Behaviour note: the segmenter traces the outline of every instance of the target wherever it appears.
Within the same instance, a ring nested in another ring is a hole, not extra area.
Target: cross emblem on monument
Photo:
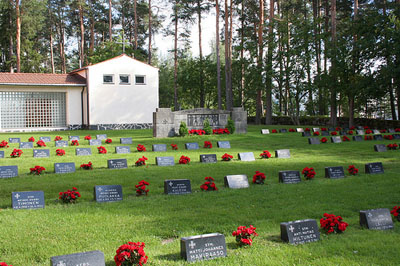
[[[172,188],[173,183],[171,180],[169,183],[169,184]]]
[[[189,246],[192,250],[196,245],[192,240],[189,245]]]
[[[17,199],[19,199],[20,195],[17,193],[14,197]]]
[[[293,234],[293,232],[295,228],[291,225],[289,228],[289,232],[290,230]]]
[[[368,217],[371,218],[373,215],[370,213],[368,213]]]
[[[61,261],[55,266],[66,266],[66,264],[62,261]]]
[[[100,192],[103,190],[100,186],[97,190]]]

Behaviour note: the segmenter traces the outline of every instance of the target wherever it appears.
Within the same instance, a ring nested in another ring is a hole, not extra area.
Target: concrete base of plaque
[[[225,237],[223,234],[217,233],[213,233],[211,234],[200,235],[194,236],[181,238],[181,255],[186,261],[191,262],[197,261],[214,259],[220,257],[226,257],[227,255]]]

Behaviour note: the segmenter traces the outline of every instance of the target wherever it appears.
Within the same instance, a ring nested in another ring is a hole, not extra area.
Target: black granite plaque
[[[97,136],[96,134],[96,139],[101,140],[106,140],[107,139],[107,135],[105,134],[98,134]]]
[[[39,140],[42,140],[44,142],[51,142],[51,137],[40,137]]]
[[[320,240],[320,235],[317,224],[316,220],[312,219],[305,219],[307,220],[302,220],[286,222],[280,224],[281,232],[281,239],[286,242],[293,244],[302,244],[316,241]]]
[[[217,144],[218,148],[222,148],[229,149],[231,148],[230,143],[229,141],[218,141]]]
[[[69,140],[71,141],[75,140],[79,141],[80,139],[80,137],[78,136],[69,136]]]
[[[238,159],[242,161],[255,161],[254,153],[252,152],[244,152],[242,153],[238,153]]]
[[[12,208],[15,209],[33,209],[44,208],[45,204],[44,199],[44,192],[42,191],[28,191],[24,192],[12,192]]]
[[[329,136],[330,135],[328,131],[320,131],[322,137],[323,136]]]
[[[325,177],[328,178],[336,179],[337,178],[341,178],[345,177],[344,170],[342,166],[338,166],[334,167],[325,167]]]
[[[365,134],[364,130],[356,130],[356,133],[359,135],[365,135]]]
[[[345,131],[340,131],[339,134],[343,136],[347,135],[347,132]]]
[[[341,136],[332,136],[331,138],[331,142],[334,143],[341,143],[342,141],[340,137]]]
[[[280,150],[276,150],[275,153],[275,157],[278,158],[290,158],[290,150],[288,149],[284,149]]]
[[[102,145],[102,141],[99,139],[93,139],[89,140],[89,145],[93,146],[97,146]]]
[[[385,144],[375,144],[374,147],[374,151],[379,152],[386,152],[387,150],[387,148]]]
[[[270,134],[270,133],[269,129],[261,129],[261,134]]]
[[[310,137],[311,136],[311,132],[309,131],[304,131],[303,133],[302,131],[302,136],[305,137]]]
[[[198,143],[185,143],[185,148],[188,150],[195,150],[199,149],[199,147]]]
[[[312,137],[308,138],[309,145],[310,144],[320,144],[320,139],[316,137]]]
[[[107,160],[107,164],[109,169],[123,169],[128,167],[127,164],[127,159],[113,159],[111,160]]]
[[[287,133],[287,129],[280,129],[280,133]]]
[[[76,155],[79,156],[85,156],[92,155],[92,153],[91,148],[76,148]]]
[[[300,173],[299,171],[279,171],[279,182],[286,184],[290,184],[297,183],[301,182]]]
[[[59,174],[67,173],[71,173],[75,172],[75,163],[54,163],[55,173],[61,173]]]
[[[328,132],[329,131],[331,132],[336,131],[336,129],[332,127],[328,128]]]
[[[0,166],[0,178],[10,178],[18,176],[18,166]]]
[[[380,131],[376,129],[374,129],[373,132],[373,134],[380,134]]]
[[[123,200],[122,187],[121,185],[98,185],[94,187],[94,198],[96,202],[110,202],[121,201]]]
[[[395,133],[395,130],[393,128],[389,128],[388,131],[388,133]]]
[[[353,141],[363,141],[364,140],[362,136],[358,135],[357,136],[353,136]]]
[[[368,229],[383,230],[392,229],[394,228],[392,218],[389,209],[383,208],[379,209],[363,210],[360,211],[360,225],[363,226],[367,227]]]
[[[313,132],[319,132],[320,130],[320,128],[313,128],[313,130],[312,128]]]
[[[201,155],[200,156],[200,162],[205,163],[217,163],[217,159],[216,154],[203,154]]]
[[[392,135],[394,139],[400,139],[400,134],[394,134]]]
[[[228,175],[224,177],[224,182],[225,186],[233,189],[246,188],[250,187],[249,186],[249,184],[248,179],[246,175]]]
[[[303,133],[304,131],[304,129],[302,128],[296,128],[296,131],[299,133]]]
[[[4,158],[4,151],[0,151],[0,158]]]
[[[9,143],[20,143],[20,141],[21,143],[20,138],[9,138]]]
[[[55,147],[67,147],[68,145],[68,141],[61,140],[59,141],[55,141]]]
[[[358,131],[359,130],[363,130],[365,128],[362,126],[357,126]]]
[[[105,266],[105,262],[104,255],[101,251],[95,250],[97,251],[91,251],[82,253],[78,253],[66,255],[58,256],[51,257],[51,266],[101,266]]]
[[[383,166],[381,162],[376,162],[374,163],[369,163],[365,164],[365,173],[368,174],[383,174],[384,172]]]
[[[33,149],[33,142],[20,142],[19,144],[19,148],[22,149]]]
[[[226,257],[227,255],[225,237],[223,234],[215,233],[207,234],[181,238],[181,255],[186,261],[190,262],[206,260],[214,259],[220,257]]]
[[[33,152],[33,157],[36,158],[45,158],[50,157],[50,150],[48,149],[34,149]]]
[[[383,136],[381,135],[375,135],[373,136],[374,140],[383,140]]]
[[[156,157],[156,165],[161,166],[174,166],[175,162],[174,164],[174,157],[170,156],[171,157]]]
[[[152,151],[157,152],[166,152],[167,150],[167,145],[165,144],[153,144],[152,147]]]
[[[191,189],[191,184],[189,179],[176,179],[172,180],[165,180],[164,183],[164,193],[167,194],[175,195],[184,194],[188,194],[192,192]]]
[[[133,143],[132,140],[132,138],[120,138],[120,144],[128,144],[128,145]]]
[[[124,154],[131,153],[131,150],[129,146],[116,146],[115,148],[115,152],[118,154]]]

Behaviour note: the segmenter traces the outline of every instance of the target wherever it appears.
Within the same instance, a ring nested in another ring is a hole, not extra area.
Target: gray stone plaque
[[[225,237],[223,234],[215,233],[210,234],[200,235],[194,236],[181,238],[181,255],[186,261],[190,262],[206,260],[214,259],[220,257],[226,257],[227,255]]]
[[[242,153],[238,153],[238,156],[239,160],[244,161],[255,161],[254,153],[252,152],[246,152]]]
[[[381,162],[376,162],[374,163],[369,163],[365,164],[365,173],[368,174],[383,174],[384,172],[383,166]]]
[[[80,139],[80,137],[78,136],[69,136],[69,139],[70,141],[75,140],[79,141]]]
[[[229,149],[231,148],[230,143],[229,141],[218,141],[217,144],[218,148],[224,148]]]
[[[331,138],[331,142],[334,143],[341,143],[342,141],[340,137],[341,136],[332,136]]]
[[[261,134],[270,134],[270,133],[269,129],[261,129]]]
[[[374,140],[383,140],[383,136],[381,135],[375,135],[373,136]]]
[[[59,141],[55,141],[55,147],[67,147],[68,145],[68,141],[61,140]]]
[[[107,160],[107,164],[109,169],[123,169],[128,167],[127,164],[127,159],[113,159],[111,160]]]
[[[93,146],[97,146],[102,145],[102,141],[99,139],[93,139],[89,140],[89,145]]]
[[[20,138],[9,138],[9,143],[20,143],[20,141],[21,143]]]
[[[50,150],[48,149],[34,149],[33,152],[33,157],[36,158],[45,158],[50,157]]]
[[[320,128],[313,128],[313,130],[312,128],[313,132],[319,132],[320,130]]]
[[[0,158],[4,158],[4,151],[0,151]]]
[[[87,156],[92,155],[92,153],[91,148],[76,148],[76,155],[79,156]]]
[[[312,137],[308,138],[309,145],[310,144],[314,144],[312,145],[316,144],[320,144],[320,139],[316,137]]]
[[[97,250],[98,251],[91,251],[82,253],[78,253],[66,255],[58,256],[51,257],[51,266],[105,266],[105,262],[104,255],[102,252]]]
[[[336,179],[337,178],[344,178],[345,174],[344,175],[344,170],[342,166],[338,166],[336,167],[325,167],[325,177],[328,178]]]
[[[20,142],[19,144],[19,148],[22,149],[33,149],[33,142]]]
[[[51,137],[40,137],[39,140],[42,140],[44,142],[51,142]]]
[[[290,150],[288,149],[284,149],[280,150],[276,150],[275,153],[275,157],[278,158],[290,158]]]
[[[164,183],[164,193],[167,194],[177,195],[182,194],[188,194],[192,192],[191,189],[191,183],[189,179],[177,179],[173,180],[165,180]]]
[[[198,143],[185,143],[185,148],[188,150],[195,150],[199,149],[199,147]]]
[[[373,134],[380,134],[380,131],[376,129],[374,129],[373,132]]]
[[[174,157],[170,156],[171,157],[156,157],[156,165],[161,166],[174,166],[175,162],[174,164]]]
[[[249,186],[249,184],[248,179],[246,175],[228,175],[224,177],[224,182],[225,186],[233,189],[246,188],[250,187]]]
[[[400,139],[400,134],[394,134],[392,135],[394,139]]]
[[[10,178],[18,176],[18,166],[0,166],[0,178]]]
[[[123,200],[122,187],[121,185],[98,185],[94,187],[94,198],[96,202],[110,202],[121,201]]]
[[[385,144],[375,144],[374,147],[374,151],[379,152],[386,152],[387,150],[387,148]]]
[[[54,163],[55,173],[62,174],[67,173],[71,173],[75,172],[75,163]]]
[[[305,137],[310,137],[311,136],[311,132],[309,131],[304,131],[303,133],[302,131],[302,136]]]
[[[389,209],[382,208],[382,209],[361,210],[360,213],[360,225],[363,226],[367,227],[369,229],[382,230],[393,229],[394,227],[391,215]]]
[[[132,140],[132,138],[120,138],[120,144],[128,144],[128,145],[133,143]]]
[[[364,130],[356,130],[356,133],[359,135],[365,135],[365,134]]]
[[[323,136],[329,136],[330,135],[328,131],[320,131],[322,137]]]
[[[336,129],[332,127],[328,128],[328,132],[329,131],[331,132],[336,131]]]
[[[299,133],[303,133],[304,131],[304,129],[302,128],[296,128],[296,131]]]
[[[353,136],[353,141],[363,141],[364,140],[362,136],[358,135],[357,136]]]
[[[131,153],[131,151],[130,146],[116,146],[115,148],[115,152],[118,154],[124,154]]]
[[[279,182],[281,183],[288,184],[292,184],[301,182],[300,173],[299,171],[279,171]]]
[[[287,133],[287,129],[280,129],[280,133]]]
[[[44,192],[42,191],[29,191],[25,192],[12,192],[12,208],[15,209],[34,209],[43,208],[45,207],[44,196]]]
[[[153,144],[152,147],[152,151],[157,152],[165,152],[167,151],[167,147],[166,144]]]
[[[105,134],[98,134],[97,136],[96,134],[96,139],[101,140],[106,140],[107,139],[107,135]]]
[[[307,220],[302,220],[286,222],[280,224],[281,232],[281,238],[282,240],[291,244],[302,244],[316,241],[320,240],[320,235],[317,224],[316,220],[312,219],[305,219]]]
[[[388,131],[388,133],[395,133],[395,130],[393,128],[389,128]]]
[[[201,155],[200,156],[200,162],[205,163],[217,163],[217,159],[216,154],[203,154]]]

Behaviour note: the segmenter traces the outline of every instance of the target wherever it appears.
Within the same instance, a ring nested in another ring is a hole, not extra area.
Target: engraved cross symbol
[[[111,159],[110,163],[113,164],[113,161]]]
[[[18,194],[17,193],[14,197],[17,199],[19,199],[20,195]]]
[[[290,230],[293,234],[293,232],[295,228],[291,225],[289,228],[289,232]]]
[[[189,246],[192,250],[196,245],[192,240],[189,245]]]
[[[55,266],[66,266],[66,264],[62,261],[61,261]]]
[[[169,184],[172,188],[172,186],[173,184],[171,180]]]
[[[97,190],[100,192],[103,190],[100,186]]]
[[[368,216],[369,218],[373,216],[371,213],[368,213]]]

